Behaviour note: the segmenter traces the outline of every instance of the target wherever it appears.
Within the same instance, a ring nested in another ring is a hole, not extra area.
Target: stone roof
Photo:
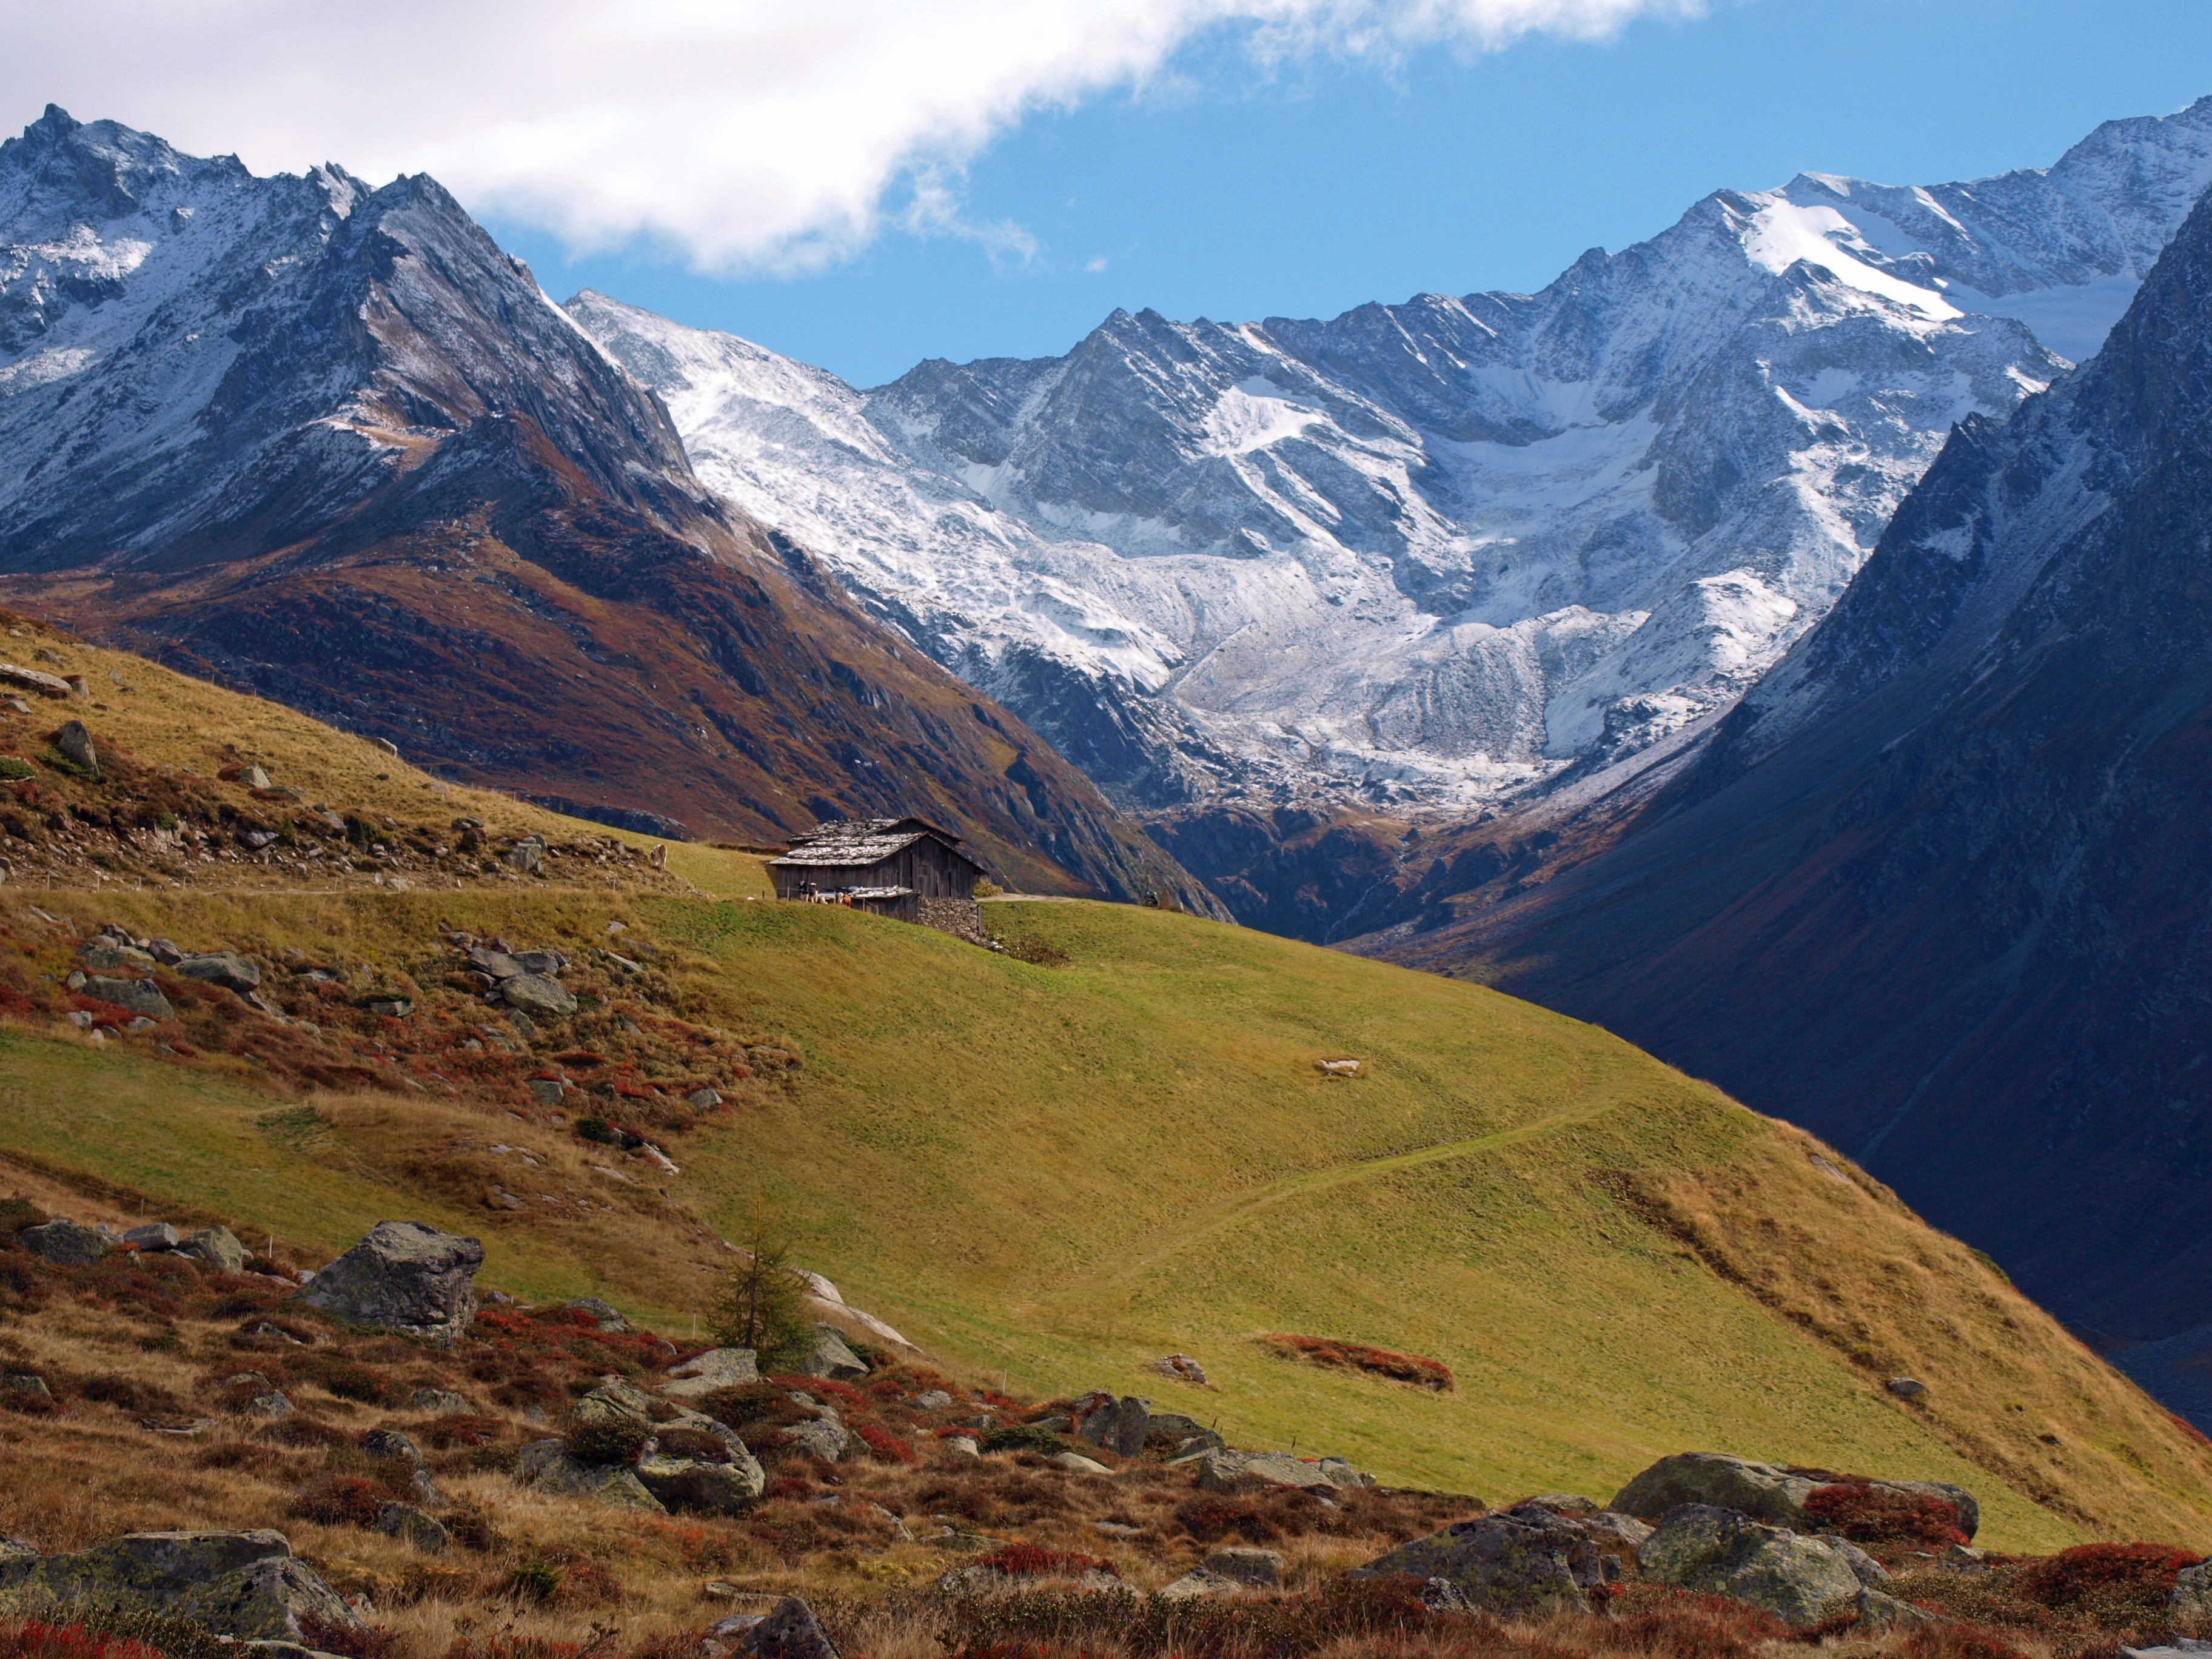
[[[794,838],[790,850],[770,861],[776,866],[811,868],[845,868],[870,866],[889,859],[920,840],[935,839],[967,863],[975,862],[958,848],[958,836],[911,817],[901,818],[834,820]]]

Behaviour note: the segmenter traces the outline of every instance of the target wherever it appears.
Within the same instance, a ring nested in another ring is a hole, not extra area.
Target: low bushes
[[[1815,1487],[1806,1501],[1805,1509],[1816,1530],[1832,1532],[1861,1545],[1929,1546],[1936,1547],[1968,1542],[1959,1508],[1930,1494],[1900,1492],[1857,1481],[1843,1481]]]
[[[1413,1383],[1434,1392],[1449,1392],[1455,1386],[1452,1372],[1438,1360],[1338,1340],[1289,1334],[1273,1334],[1261,1339],[1265,1345],[1281,1357],[1334,1368],[1353,1370]]]

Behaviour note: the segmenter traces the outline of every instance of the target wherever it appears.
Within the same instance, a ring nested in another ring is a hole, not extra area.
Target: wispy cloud
[[[1695,14],[1701,0],[386,0],[368,12],[320,0],[71,0],[71,4],[10,7],[0,92],[28,120],[51,99],[84,119],[112,115],[197,151],[234,152],[262,172],[334,159],[373,179],[428,170],[476,205],[545,227],[580,251],[649,238],[707,270],[803,268],[839,258],[890,225],[977,240],[998,258],[1022,261],[1036,251],[1018,227],[970,225],[959,209],[959,169],[996,135],[1032,111],[1148,82],[1197,36],[1234,30],[1261,59],[1316,53],[1385,58],[1432,44],[1486,52],[1532,32],[1600,39],[1638,15]]]

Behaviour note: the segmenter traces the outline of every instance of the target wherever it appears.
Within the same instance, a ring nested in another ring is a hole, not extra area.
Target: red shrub
[[[1261,1340],[1281,1356],[1334,1368],[1357,1370],[1414,1383],[1435,1392],[1449,1392],[1454,1388],[1453,1373],[1438,1360],[1337,1340],[1287,1334],[1273,1334]]]
[[[975,1564],[1015,1577],[1080,1577],[1089,1572],[1103,1572],[1119,1577],[1113,1566],[1104,1559],[1082,1553],[1060,1551],[1030,1544],[1015,1544],[979,1558]]]
[[[2199,1553],[2172,1547],[2151,1544],[2094,1543],[2074,1547],[2029,1565],[2017,1574],[2014,1588],[2027,1598],[2055,1610],[2081,1610],[2106,1624],[2115,1625],[2162,1616],[2179,1571],[2203,1559]]]
[[[918,1459],[911,1443],[897,1438],[874,1425],[863,1422],[849,1425],[867,1447],[877,1462],[895,1464],[915,1464]]]
[[[0,1659],[164,1659],[158,1650],[141,1642],[89,1631],[78,1625],[56,1626],[35,1620],[0,1626]]]
[[[1898,1652],[1898,1659],[2026,1659],[2022,1654],[1984,1627],[1967,1625],[1948,1625],[1918,1628],[1911,1632]]]
[[[1939,1547],[1968,1541],[1959,1508],[1929,1494],[1884,1490],[1860,1481],[1844,1481],[1816,1487],[1806,1500],[1805,1511],[1818,1530],[1831,1531],[1859,1544],[1927,1545]]]
[[[324,1478],[300,1492],[292,1501],[292,1513],[301,1518],[327,1525],[372,1526],[387,1495],[375,1482],[359,1478],[331,1476]]]
[[[1281,1537],[1280,1528],[1251,1504],[1224,1497],[1206,1495],[1188,1499],[1175,1510],[1175,1519],[1185,1532],[1201,1543],[1213,1543],[1234,1534],[1255,1544],[1265,1544]]]

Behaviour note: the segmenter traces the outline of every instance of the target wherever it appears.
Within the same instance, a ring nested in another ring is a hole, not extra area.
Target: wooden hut
[[[842,903],[910,921],[944,925],[938,918],[949,901],[965,910],[972,904],[975,884],[987,874],[982,866],[959,848],[960,836],[918,817],[836,821],[822,823],[794,840],[788,850],[769,863],[779,898]]]

